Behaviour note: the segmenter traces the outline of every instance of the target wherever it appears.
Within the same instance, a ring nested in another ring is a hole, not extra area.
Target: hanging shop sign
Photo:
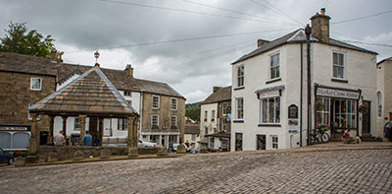
[[[288,114],[289,112],[288,117],[290,119],[298,119],[298,107],[295,105],[293,104],[289,106],[288,109]]]
[[[353,91],[337,89],[327,88],[319,88],[321,87],[317,88],[316,94],[317,96],[321,96],[337,98],[355,99],[355,100],[359,99],[360,95],[360,92],[358,91]]]

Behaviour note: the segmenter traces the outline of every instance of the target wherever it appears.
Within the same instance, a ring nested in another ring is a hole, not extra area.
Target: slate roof
[[[239,59],[232,63],[232,64],[236,64],[237,63],[258,55],[275,48],[281,46],[285,44],[302,43],[306,43],[306,36],[304,31],[305,30],[301,28],[294,31],[283,36],[263,45],[262,45],[249,53],[239,58]],[[328,43],[323,43],[321,42],[317,39],[311,36],[310,41],[312,42],[316,42],[344,48],[367,52],[374,54],[378,54],[376,52],[365,49],[360,47],[337,40],[330,38]]]
[[[133,78],[128,75],[126,71],[122,70],[118,70],[101,68],[101,69],[105,74],[108,78],[118,90],[128,90],[135,91],[144,92],[163,95],[184,98],[183,96],[167,84],[165,83],[158,82]],[[91,66],[77,65],[64,63],[59,68],[59,72],[58,77],[59,83],[62,83],[74,75],[82,72],[86,72]]]
[[[200,125],[198,124],[185,124],[184,134],[200,134]]]
[[[138,113],[133,108],[129,106],[127,102],[105,75],[98,66],[96,66],[91,68],[79,77],[68,84],[58,91],[55,92],[50,95],[29,108],[29,111],[33,113],[38,113],[62,115],[80,115],[99,116],[122,117],[130,116]]]
[[[202,104],[207,104],[220,102],[227,101],[231,100],[231,86],[227,86],[229,87],[219,88],[216,91],[206,98],[207,99],[203,101]]]
[[[21,54],[8,52],[0,52],[0,71],[16,72],[20,73],[39,74],[39,75],[56,76],[57,74],[57,63],[53,62],[49,59]]]
[[[378,65],[386,61],[392,61],[392,57],[388,57],[390,58],[386,58],[377,63],[377,65]]]

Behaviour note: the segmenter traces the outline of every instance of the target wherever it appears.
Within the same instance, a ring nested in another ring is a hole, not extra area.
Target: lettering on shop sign
[[[24,127],[8,126],[0,126],[0,131],[29,131],[29,128],[28,127]]]
[[[360,93],[355,91],[349,91],[334,89],[321,88],[317,88],[317,92],[316,95],[319,96],[333,97],[338,98],[356,99],[359,99]]]

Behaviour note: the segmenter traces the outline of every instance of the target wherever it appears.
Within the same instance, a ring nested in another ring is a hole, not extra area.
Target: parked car
[[[1,147],[0,150],[0,163],[8,163],[9,165],[13,164],[14,160],[14,156],[11,154],[5,153],[3,149]]]
[[[173,145],[173,151],[176,152],[177,152],[177,147],[181,144],[175,143]],[[191,148],[190,148],[185,144],[183,144],[185,147],[186,152],[189,153],[191,152]]]
[[[146,142],[140,139],[138,141],[138,147],[156,147],[156,143]]]

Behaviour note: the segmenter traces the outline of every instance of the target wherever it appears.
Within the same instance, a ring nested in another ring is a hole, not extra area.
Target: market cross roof
[[[258,55],[285,44],[301,43],[305,43],[306,41],[306,36],[304,31],[305,30],[301,28],[294,31],[274,40],[262,45],[249,53],[239,58],[239,59],[232,63],[232,64],[236,64],[237,63]],[[336,40],[330,37],[328,43],[323,43],[319,40],[316,38],[311,36],[310,39],[311,42],[315,42],[344,48],[366,52],[374,54],[378,54],[376,52],[365,49],[351,44],[346,43],[342,41]]]
[[[79,77],[66,85],[61,89],[53,93],[47,97],[30,107],[29,110],[32,113],[40,113],[56,115],[83,115],[96,116],[119,117],[125,117],[137,114],[135,110],[131,107],[98,66],[96,66],[91,68]]]

